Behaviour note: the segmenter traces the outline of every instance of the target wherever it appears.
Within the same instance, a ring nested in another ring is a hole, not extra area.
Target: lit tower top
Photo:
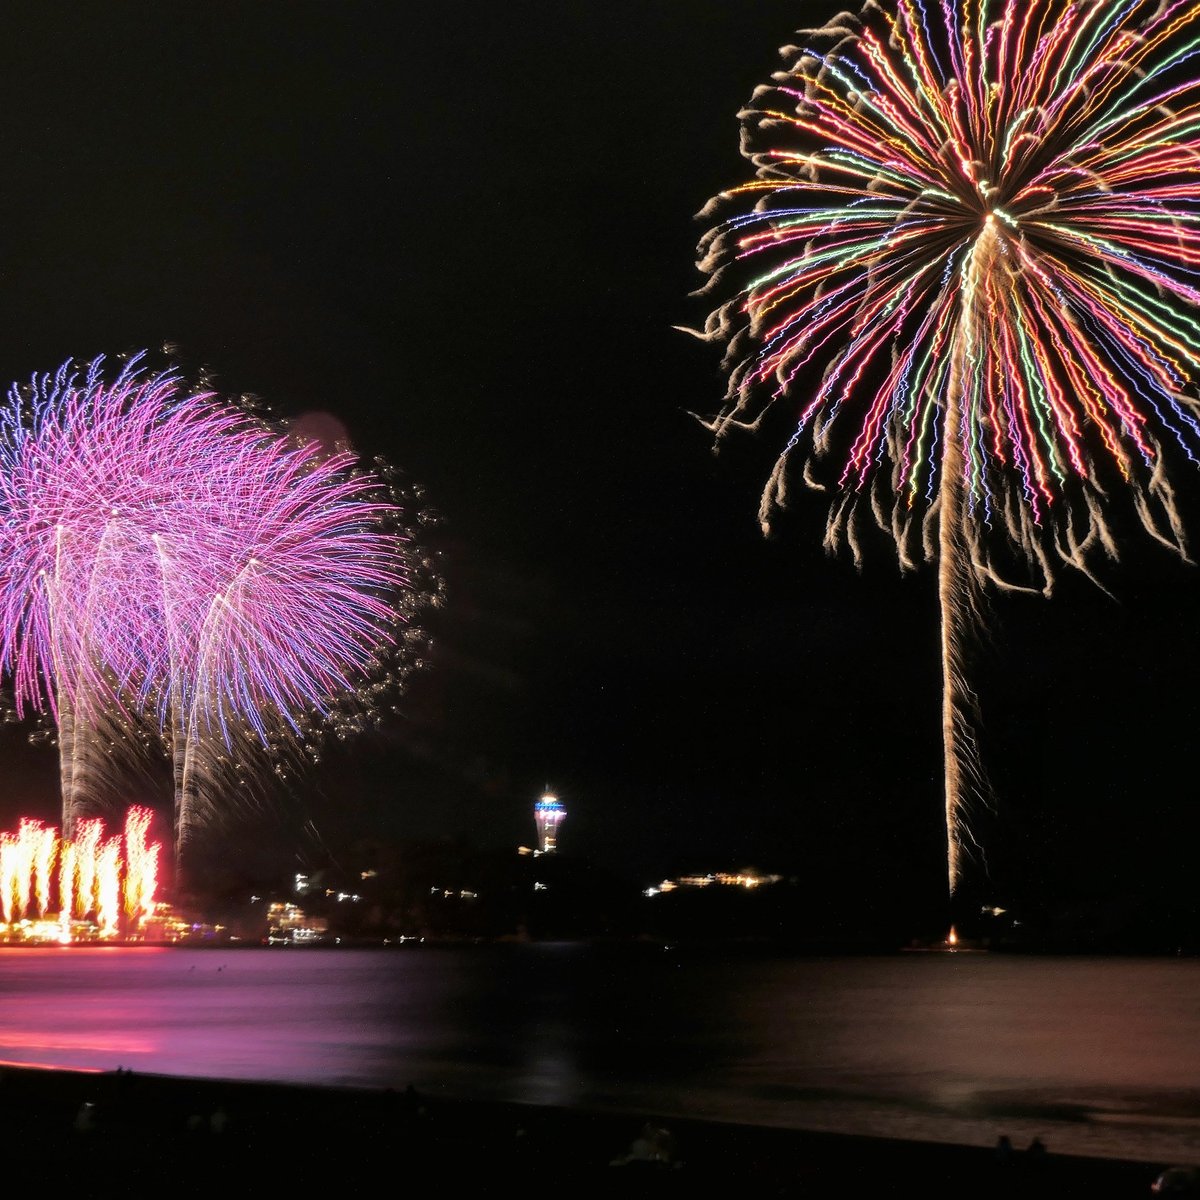
[[[557,828],[566,816],[565,810],[556,796],[547,790],[535,804],[535,821],[537,829],[537,845],[539,853],[553,853],[556,847]]]

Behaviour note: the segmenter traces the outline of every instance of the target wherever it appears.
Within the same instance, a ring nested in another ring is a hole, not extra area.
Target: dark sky
[[[944,890],[936,604],[931,570],[901,578],[887,544],[876,544],[862,571],[822,553],[823,503],[801,497],[780,538],[763,540],[754,513],[775,445],[745,439],[717,458],[691,411],[715,412],[723,392],[717,351],[671,328],[704,320],[694,260],[698,210],[713,192],[744,178],[735,112],[777,64],[775,48],[826,8],[796,0],[519,0],[507,3],[109,3],[15,6],[0,23],[0,377],[15,380],[63,361],[174,343],[184,367],[206,366],[221,391],[257,393],[282,416],[332,413],[363,455],[381,455],[426,488],[447,590],[431,661],[384,730],[332,752],[287,803],[315,820],[321,840],[295,841],[282,820],[274,834],[299,863],[361,835],[454,836],[503,847],[532,838],[531,804],[548,783],[568,807],[562,847],[653,880],[670,871],[754,865],[809,877],[825,888],[902,904]],[[1116,598],[1069,579],[1053,600],[999,597],[975,668],[996,811],[979,822],[987,854],[971,878],[998,903],[1186,897],[1194,858],[1197,569],[1133,542],[1127,560],[1105,574]],[[15,729],[3,743],[11,765],[2,810],[57,817],[53,755]],[[232,850],[252,834],[225,831]]]

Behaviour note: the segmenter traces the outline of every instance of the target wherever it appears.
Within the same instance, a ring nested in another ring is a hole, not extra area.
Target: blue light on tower
[[[555,795],[547,790],[535,804],[535,820],[537,831],[537,853],[551,853],[556,850],[557,830],[566,815],[565,809]]]

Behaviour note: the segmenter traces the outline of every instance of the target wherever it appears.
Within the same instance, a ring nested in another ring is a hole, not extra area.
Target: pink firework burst
[[[379,475],[361,469],[350,453],[327,454],[314,443],[299,442],[210,393],[188,391],[175,371],[148,373],[138,355],[106,382],[101,359],[84,368],[70,363],[12,393],[0,420],[0,665],[12,677],[18,712],[48,711],[58,723],[63,773],[64,830],[70,830],[80,812],[81,730],[104,720],[155,725],[170,744],[174,766],[177,860],[203,806],[215,802],[201,791],[202,761],[214,740],[228,748],[248,730],[266,747],[281,733],[302,736],[338,711],[400,654],[416,599],[410,539],[402,527],[402,512]]]

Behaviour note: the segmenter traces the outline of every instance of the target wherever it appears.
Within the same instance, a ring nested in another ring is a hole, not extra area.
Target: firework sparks
[[[366,704],[380,677],[397,680],[407,668],[411,614],[431,593],[415,584],[421,568],[389,486],[347,452],[328,455],[206,392],[188,392],[175,372],[147,373],[138,354],[109,382],[99,360],[84,368],[71,363],[12,391],[0,418],[0,580],[0,665],[13,679],[18,714],[47,710],[58,724],[65,832],[71,837],[85,814],[100,807],[98,779],[117,746],[134,747],[148,722],[170,745],[175,783],[176,866],[200,816],[218,802],[203,786],[220,772],[211,765],[252,736],[265,748],[343,717],[348,695]]]
[[[34,378],[27,389],[13,388],[0,415],[0,576],[0,664],[12,678],[18,715],[47,710],[58,725],[65,836],[74,837],[76,821],[102,806],[105,764],[117,746],[131,749],[139,712],[129,706],[158,685],[159,664],[164,660],[161,581],[153,530],[187,520],[186,482],[204,470],[214,447],[239,436],[244,426],[237,415],[217,409],[206,395],[189,396],[174,373],[148,374],[137,356],[106,382],[99,359],[82,372],[67,362],[54,374]]]
[[[95,908],[101,843],[103,835],[103,821],[98,818],[90,818],[77,822],[77,836],[74,840],[75,852],[75,876],[72,891],[74,902],[74,916],[84,916]]]
[[[172,686],[186,745],[176,839],[186,843],[196,816],[196,752],[215,741],[228,750],[242,721],[267,746],[281,728],[299,737],[333,712],[339,699],[355,693],[399,646],[403,611],[398,605],[409,586],[404,538],[392,531],[400,512],[385,498],[379,478],[357,470],[351,455],[324,456],[313,443],[296,447],[285,438],[265,435],[228,452],[192,493],[193,524],[157,537],[167,601]]]
[[[1095,555],[1117,558],[1109,495],[1124,495],[1149,535],[1186,558],[1184,534],[1166,467],[1171,458],[1200,462],[1200,408],[1192,382],[1200,369],[1200,328],[1192,311],[1200,299],[1200,82],[1187,72],[1199,49],[1200,8],[1189,2],[901,1],[841,15],[782,51],[786,64],[742,112],[744,152],[757,178],[714,199],[704,214],[736,209],[700,243],[706,293],[733,293],[709,318],[703,336],[725,344],[729,386],[724,409],[708,423],[719,441],[736,428],[762,429],[785,409],[786,443],[763,492],[759,521],[768,530],[798,468],[806,485],[834,489],[824,540],[831,551],[845,545],[860,563],[863,523],[874,521],[894,540],[903,569],[936,560],[942,631],[945,797],[950,891],[960,882],[965,797],[983,785],[973,747],[971,694],[963,675],[963,647],[977,621],[980,584],[1050,592],[1061,564],[1093,576]]]
[[[61,932],[58,939],[65,942],[70,940],[71,921],[76,909],[77,899],[77,884],[79,867],[78,850],[75,842],[65,841],[59,848],[59,895]]]
[[[157,864],[162,845],[148,840],[152,816],[148,809],[134,807],[127,811],[124,834],[105,837],[103,821],[95,818],[78,821],[79,838],[62,841],[57,830],[36,819],[21,818],[16,833],[0,832],[0,916],[9,929],[24,922],[52,922],[59,927],[54,940],[71,941],[76,921],[89,926],[88,935],[106,939],[140,930],[156,910]],[[125,898],[123,919],[119,898]]]
[[[127,813],[124,835],[124,853],[125,870],[123,890],[125,912],[135,924],[153,914],[158,880],[158,860],[161,848],[159,843],[148,843],[147,838],[152,816],[148,809],[133,806]]]

